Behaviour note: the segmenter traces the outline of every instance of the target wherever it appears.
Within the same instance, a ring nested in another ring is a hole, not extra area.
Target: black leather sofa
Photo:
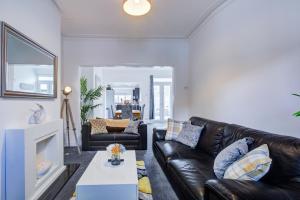
[[[113,143],[117,143],[122,144],[127,148],[125,149],[134,150],[146,150],[147,148],[147,125],[143,123],[139,125],[138,130],[138,134],[130,133],[119,132],[111,133],[105,133],[95,134],[91,135],[91,127],[90,123],[87,123],[82,126],[82,150],[84,151],[88,151],[105,150],[108,145]]]
[[[197,147],[194,149],[174,141],[164,141],[166,131],[154,129],[153,140],[153,148],[154,154],[169,180],[177,195],[182,200],[220,200],[237,200],[241,199],[250,200],[296,200],[300,199],[300,139],[291,137],[273,134],[236,125],[223,123],[197,117],[190,118],[192,125],[206,125],[199,140]],[[254,138],[255,142],[250,148],[250,150],[262,144],[267,144],[269,148],[272,160],[272,164],[269,172],[259,182],[249,181],[243,181],[224,179],[220,180],[215,177],[213,170],[214,159],[220,151],[235,141],[248,136]]]

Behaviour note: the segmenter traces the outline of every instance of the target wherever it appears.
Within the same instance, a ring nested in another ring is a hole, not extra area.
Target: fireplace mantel
[[[57,120],[41,124],[29,126],[23,129],[5,129],[6,153],[6,185],[6,200],[12,200],[20,199],[33,200],[38,199],[45,191],[57,178],[65,169],[63,157],[63,120]],[[48,167],[45,173],[38,176],[37,163],[48,163]]]

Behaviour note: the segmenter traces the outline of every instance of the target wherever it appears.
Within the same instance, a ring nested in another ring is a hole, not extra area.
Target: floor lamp
[[[69,148],[70,146],[70,121],[71,123],[72,129],[73,131],[76,144],[77,148],[79,154],[81,154],[81,152],[78,141],[76,133],[76,129],[72,112],[69,101],[68,96],[72,91],[71,87],[67,86],[62,91],[65,96],[65,97],[62,104],[61,109],[61,118],[63,118],[65,112],[66,127],[67,131],[68,143]]]

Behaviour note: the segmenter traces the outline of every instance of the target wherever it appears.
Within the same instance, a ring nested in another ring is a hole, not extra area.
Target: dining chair
[[[121,118],[124,119],[131,119],[133,118],[132,109],[132,105],[128,104],[129,105],[123,105],[122,107],[122,111]]]
[[[145,105],[144,103],[141,107],[141,120],[145,119],[144,118],[144,115]]]
[[[140,110],[140,106],[137,104],[133,104],[132,106],[133,110]]]
[[[116,118],[115,117],[115,110],[113,105],[111,105],[111,109],[112,119]]]

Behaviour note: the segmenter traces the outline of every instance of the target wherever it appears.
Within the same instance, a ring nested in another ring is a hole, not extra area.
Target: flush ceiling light
[[[147,14],[150,10],[151,9],[151,5],[149,1],[147,0],[125,0],[123,6],[124,11],[128,14],[130,15],[137,16],[141,16]]]

